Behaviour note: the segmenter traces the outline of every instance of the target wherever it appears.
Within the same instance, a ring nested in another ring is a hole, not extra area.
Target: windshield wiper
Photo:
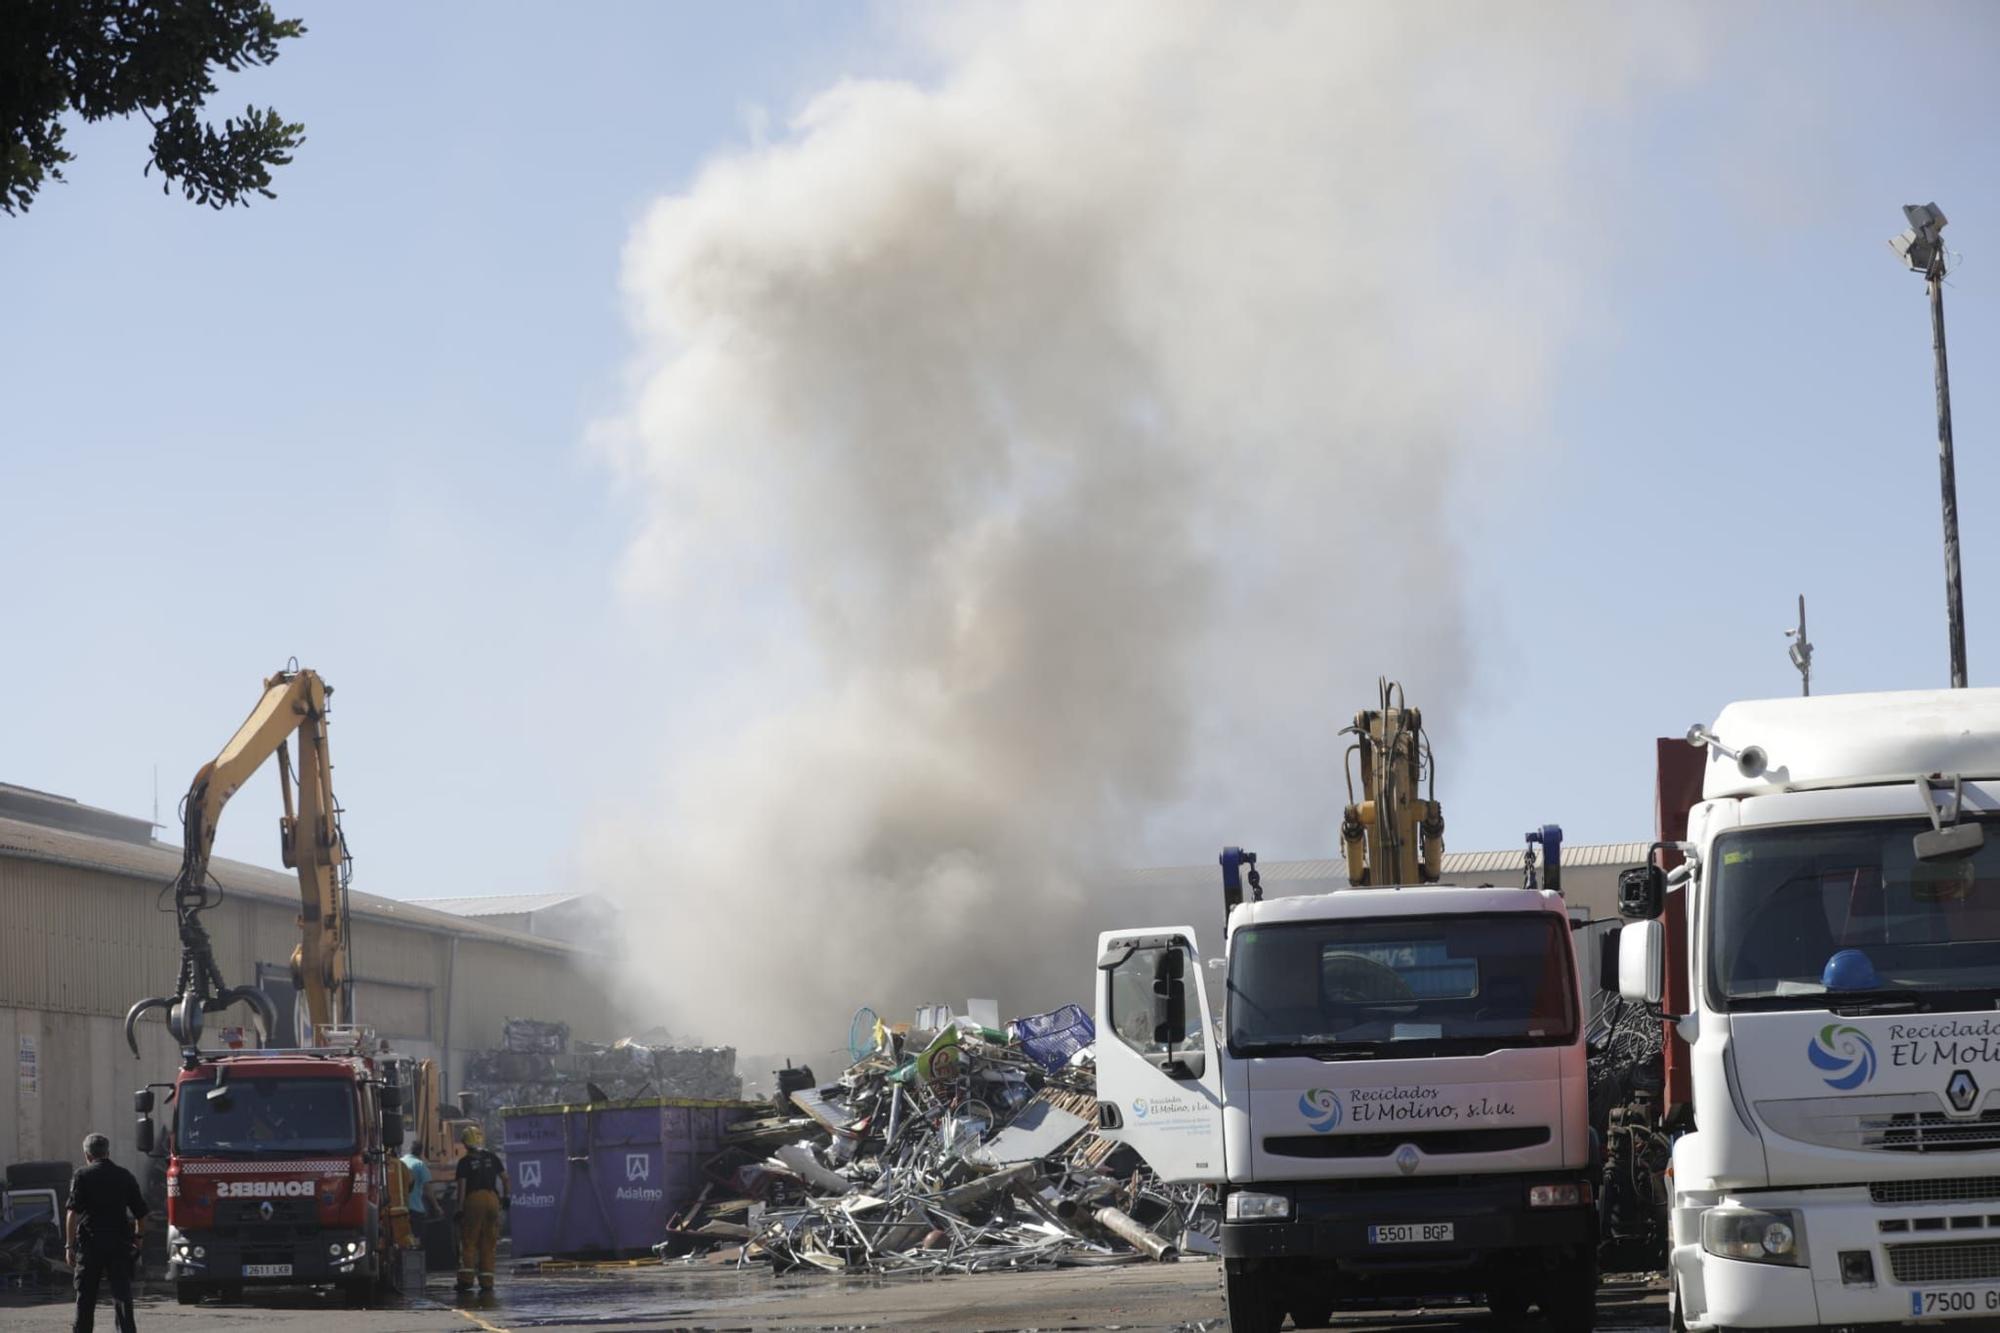
[[[1995,993],[1991,990],[1959,989],[1950,990],[1890,987],[1856,991],[1831,991],[1824,993],[1828,1009],[1835,1014],[1847,1016],[1894,1012],[1931,1012],[1995,1006]]]
[[[1816,990],[1793,993],[1764,993],[1729,997],[1729,1008],[1736,1011],[1823,1009],[1842,1016],[1862,1016],[1881,1013],[1992,1009],[2000,1002],[2000,994],[1992,989],[1957,988],[1953,989],[1887,987],[1862,990]]]
[[[1233,1042],[1233,1048],[1238,1054],[1252,1056],[1293,1055],[1318,1057],[1339,1056],[1371,1056],[1379,1053],[1386,1043],[1378,1041],[1342,1041],[1332,1037],[1315,1035],[1292,1038]]]

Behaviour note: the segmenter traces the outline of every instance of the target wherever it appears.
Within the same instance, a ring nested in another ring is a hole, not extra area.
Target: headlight
[[[1284,1219],[1290,1217],[1290,1199],[1285,1195],[1247,1191],[1237,1191],[1228,1195],[1225,1205],[1225,1221],[1260,1221]]]
[[[337,1242],[329,1243],[329,1255],[338,1256],[341,1252],[341,1245]]]
[[[195,1258],[205,1258],[205,1247],[200,1245],[194,1246],[193,1253]]]
[[[1748,1261],[1799,1266],[1807,1264],[1804,1227],[1798,1214],[1790,1210],[1756,1210],[1734,1207],[1718,1207],[1707,1210],[1703,1218],[1702,1237],[1703,1249],[1712,1255]]]

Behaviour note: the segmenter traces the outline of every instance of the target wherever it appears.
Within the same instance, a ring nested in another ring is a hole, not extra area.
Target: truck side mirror
[[[402,1115],[396,1111],[388,1111],[382,1115],[382,1140],[384,1148],[392,1153],[400,1151],[404,1138],[404,1127]]]
[[[1618,911],[1622,917],[1641,920],[1657,918],[1664,908],[1666,889],[1666,874],[1658,865],[1650,864],[1621,871],[1619,876]]]
[[[1622,997],[1658,1005],[1664,993],[1664,926],[1657,919],[1628,922],[1619,932],[1618,953],[1618,990]]]
[[[383,1111],[399,1111],[402,1107],[402,1089],[399,1085],[392,1083],[384,1083],[379,1090],[379,1102]]]
[[[136,1151],[143,1156],[150,1156],[155,1150],[155,1124],[149,1117],[142,1116],[138,1121],[135,1133]]]
[[[1170,1047],[1179,1044],[1186,1038],[1186,1020],[1185,953],[1180,948],[1168,948],[1162,952],[1155,968],[1152,1003],[1153,1041]]]
[[[148,1116],[154,1108],[154,1093],[152,1089],[146,1088],[135,1091],[133,1095],[133,1104],[135,1112],[141,1116]]]

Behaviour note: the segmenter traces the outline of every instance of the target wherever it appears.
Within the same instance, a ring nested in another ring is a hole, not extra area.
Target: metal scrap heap
[[[1095,1134],[1090,1019],[1075,1005],[993,1029],[959,1018],[934,1031],[912,1025],[858,1024],[853,1063],[835,1083],[815,1086],[807,1070],[783,1070],[773,1115],[732,1126],[725,1151],[708,1164],[709,1187],[671,1223],[661,1257],[743,1262],[767,1258],[781,1271],[810,1267],[846,1273],[916,1274],[1173,1259],[1185,1248],[1212,1249],[1213,1193],[1157,1183],[1132,1151]]]

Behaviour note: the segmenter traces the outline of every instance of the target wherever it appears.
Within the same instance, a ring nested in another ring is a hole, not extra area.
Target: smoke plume
[[[635,983],[673,1028],[770,1048],[838,1045],[850,1010],[991,994],[1016,1013],[1087,995],[1096,928],[1192,911],[1116,888],[1121,867],[1211,859],[1222,843],[1264,841],[1267,855],[1332,855],[1341,792],[1339,727],[1389,671],[1443,721],[1472,669],[1454,499],[1490,485],[1531,446],[1548,358],[1589,319],[1578,298],[1606,253],[1607,209],[1574,176],[1614,147],[1630,99],[1681,68],[1686,43],[1600,7],[1049,5],[972,10],[928,30],[934,79],[842,82],[818,95],[775,141],[718,155],[686,191],[656,202],[629,242],[624,275],[639,347],[630,409],[600,432],[647,518],[627,557],[631,590],[684,626],[711,688],[686,701],[688,746],[665,757],[658,804],[595,830],[590,868],[621,891],[636,947]]]

